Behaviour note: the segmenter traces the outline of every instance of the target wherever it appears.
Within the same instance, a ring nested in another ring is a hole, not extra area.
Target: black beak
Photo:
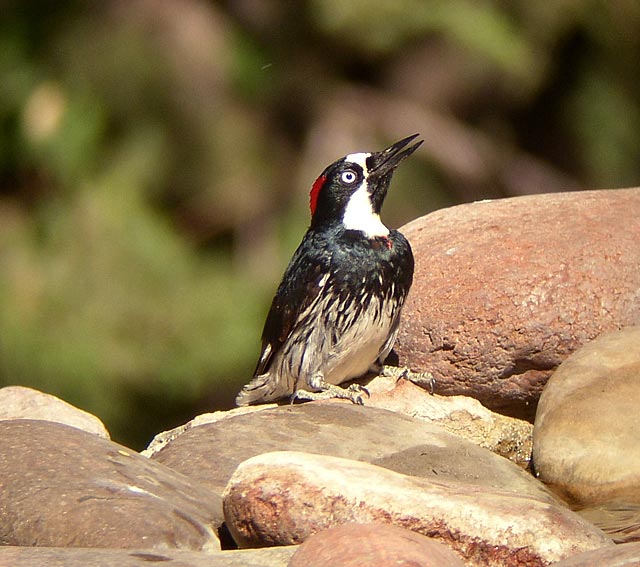
[[[369,174],[377,177],[381,177],[393,171],[399,164],[404,159],[412,154],[423,142],[422,140],[408,147],[406,147],[410,142],[417,138],[420,134],[414,134],[403,139],[393,144],[387,148],[379,152],[373,153],[367,160],[367,167]]]

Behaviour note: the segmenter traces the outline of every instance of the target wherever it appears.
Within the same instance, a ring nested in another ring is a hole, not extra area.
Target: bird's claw
[[[364,405],[364,399],[361,394],[366,394],[367,397],[370,397],[370,393],[364,386],[357,384],[352,384],[347,388],[343,388],[333,385],[329,385],[321,391],[315,392],[304,390],[296,390],[291,397],[291,403],[297,400],[306,401],[312,401],[332,399],[346,399],[357,405]]]
[[[430,372],[413,372],[407,367],[384,366],[381,373],[383,376],[395,378],[396,382],[402,379],[407,380],[415,384],[428,390],[431,395],[435,393],[436,380]]]

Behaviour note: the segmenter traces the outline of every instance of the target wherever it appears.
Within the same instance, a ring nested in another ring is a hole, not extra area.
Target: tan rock
[[[38,391],[34,389],[21,386],[8,386],[0,389],[0,420],[27,419],[36,419],[62,423],[97,435],[106,439],[111,438],[100,418],[73,406],[55,396]]]
[[[460,558],[446,546],[436,540],[396,526],[381,523],[363,524],[352,523],[335,526],[313,535],[300,546],[291,559],[288,567],[388,567],[409,565],[413,567],[466,567]]]
[[[640,503],[635,502],[615,501],[605,502],[591,506],[580,508],[577,511],[580,515],[601,529],[615,541],[621,543],[632,541],[640,541]]]
[[[400,229],[411,243],[417,263],[413,287],[404,309],[400,331],[395,348],[401,364],[418,371],[430,371],[436,379],[436,394],[475,396],[489,409],[532,420],[542,388],[553,371],[569,354],[601,333],[640,323],[640,245],[640,189],[629,189],[537,195],[468,204],[437,211],[414,221]]]
[[[183,475],[139,455],[130,449],[69,426],[48,421],[24,420],[0,421],[0,540],[2,545],[60,547],[95,547],[204,550],[213,551],[220,548],[217,531],[222,522],[219,497]]]
[[[640,423],[640,327],[630,327],[619,331],[605,334],[581,348],[563,363],[550,379],[540,400],[534,428],[534,464],[539,477],[579,508],[591,508],[590,519],[621,537],[638,537],[640,521],[640,447],[638,440]]]
[[[447,431],[506,458],[525,468],[529,466],[531,457],[533,425],[526,421],[508,417],[490,411],[475,399],[467,396],[441,396],[433,394],[405,379],[396,380],[392,377],[380,376],[365,384],[371,395],[364,400],[364,405],[396,411],[439,426]]]
[[[568,509],[511,492],[442,480],[437,481],[402,475],[376,466],[347,459],[295,452],[275,452],[257,456],[241,464],[231,478],[223,496],[226,525],[241,547],[283,545],[302,542],[321,530],[340,524],[378,522],[394,524],[437,539],[451,548],[470,566],[544,566],[579,552],[612,545],[611,541],[593,526]]]
[[[553,567],[638,567],[640,564],[640,543],[627,543],[629,544],[618,545],[614,547],[607,547],[591,551],[580,553],[571,557],[553,564]]]

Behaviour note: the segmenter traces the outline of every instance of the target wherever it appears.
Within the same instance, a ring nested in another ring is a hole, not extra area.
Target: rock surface
[[[227,410],[217,411],[198,415],[188,422],[173,429],[158,433],[152,440],[147,448],[140,453],[145,456],[151,457],[162,450],[166,446],[186,431],[194,427],[213,423],[233,417],[279,407],[276,403],[238,407]]]
[[[73,406],[54,396],[30,388],[19,386],[8,386],[0,389],[0,420],[27,419],[37,419],[66,424],[99,436],[109,440],[110,436],[102,421],[98,417]]]
[[[406,415],[440,426],[445,430],[508,459],[525,468],[529,466],[531,457],[533,425],[526,421],[508,417],[490,411],[473,398],[462,396],[443,396],[433,395],[408,380],[381,375],[372,378],[368,377],[355,381],[365,386],[370,393],[370,397],[365,397],[363,405],[385,409]],[[151,457],[172,441],[191,428],[250,413],[280,407],[277,403],[254,406],[247,406],[200,415],[184,425],[156,435],[146,450],[141,454]]]
[[[463,481],[482,486],[506,488],[543,499],[553,499],[540,483],[511,462],[424,421],[382,409],[354,405],[349,402],[329,401],[284,406],[238,415],[212,423],[188,428],[152,456],[153,459],[187,475],[212,490],[221,494],[235,468],[248,458],[270,451],[295,450],[351,458],[376,464],[405,474]]]
[[[340,524],[351,523],[383,522],[398,525],[440,540],[460,555],[468,566],[544,566],[579,552],[614,545],[600,531],[574,513],[564,508],[507,491],[442,480],[436,481],[403,475],[365,463],[346,459],[296,452],[275,452],[257,456],[242,463],[232,476],[223,496],[226,524],[240,547],[290,544],[302,542],[321,530]]]
[[[466,567],[460,558],[446,546],[433,539],[393,525],[375,524],[345,524],[322,531],[312,536],[301,545],[291,559],[288,567],[399,567],[408,565],[412,567]]]
[[[640,446],[638,439],[640,426],[640,327],[636,326],[605,334],[585,345],[564,362],[549,380],[539,403],[534,432],[534,460],[537,473],[541,479],[578,507],[591,507],[589,518],[608,531],[616,531],[626,538],[640,537]]]
[[[99,549],[24,547],[0,547],[0,565],[9,567],[149,567],[155,565],[171,567],[286,567],[296,547],[284,547],[268,549],[213,552],[202,552],[171,550],[133,549],[128,550],[116,549]]]
[[[491,409],[532,420],[542,388],[553,371],[572,352],[601,333],[640,323],[640,245],[640,188],[537,195],[462,205],[438,211],[409,223],[401,229],[411,243],[417,263],[412,292],[407,300],[395,349],[400,363],[418,371],[430,371],[436,379],[436,393],[471,395]]]
[[[439,426],[447,431],[506,458],[525,468],[529,466],[531,457],[533,425],[529,422],[501,415],[490,411],[476,400],[466,396],[442,396],[431,394],[408,380],[379,376],[365,384],[371,395],[364,400],[364,405],[386,409],[411,416]]]
[[[0,421],[0,544],[16,546],[99,547],[208,550],[220,549],[216,531],[222,520],[218,513],[220,505],[218,496],[199,486],[191,479],[145,458],[126,448],[70,426],[39,420]]]
[[[581,516],[604,531],[610,537],[615,541],[619,543],[634,541],[640,541],[640,504],[635,502],[616,501],[613,501],[580,508],[577,511]]]
[[[625,544],[581,553],[553,564],[553,567],[638,567],[640,564],[640,543],[629,543]]]

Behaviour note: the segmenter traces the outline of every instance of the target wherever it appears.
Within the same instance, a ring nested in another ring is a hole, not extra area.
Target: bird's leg
[[[436,380],[430,372],[421,372],[419,373],[411,371],[408,367],[398,367],[386,365],[382,366],[380,374],[387,377],[395,378],[396,380],[405,379],[423,388],[428,389],[429,393],[433,395],[435,390]]]
[[[352,384],[347,388],[345,388],[327,383],[321,373],[316,373],[309,378],[307,382],[309,387],[316,391],[311,391],[299,389],[294,392],[291,398],[291,401],[299,400],[310,401],[332,399],[349,399],[353,404],[364,405],[362,393],[369,397],[369,392],[365,387],[358,384]]]

